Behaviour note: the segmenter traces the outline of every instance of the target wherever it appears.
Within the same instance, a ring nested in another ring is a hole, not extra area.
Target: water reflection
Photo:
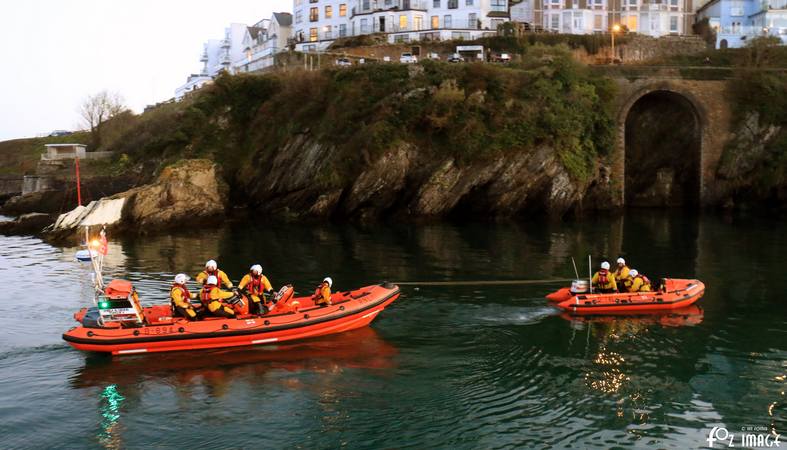
[[[112,384],[105,387],[101,393],[101,405],[100,410],[102,418],[100,424],[101,429],[98,435],[99,442],[104,448],[113,450],[124,448],[123,442],[121,437],[119,420],[120,418],[120,409],[121,405],[125,399],[119,392],[116,384]]]
[[[120,357],[93,354],[86,356],[84,365],[71,376],[70,383],[75,388],[84,388],[100,386],[110,383],[127,387],[129,396],[139,397],[140,393],[133,391],[144,385],[143,381],[161,381],[174,386],[200,386],[216,397],[224,396],[232,382],[239,380],[259,379],[269,371],[280,370],[291,372],[307,371],[320,374],[339,374],[348,369],[392,369],[395,365],[396,347],[382,338],[373,328],[368,327],[314,340],[282,345],[234,349],[180,352],[168,354],[164,357],[156,354]],[[189,390],[181,390],[179,394],[190,395]]]

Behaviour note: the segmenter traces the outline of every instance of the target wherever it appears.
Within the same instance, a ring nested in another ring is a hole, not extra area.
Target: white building
[[[292,14],[281,12],[273,13],[270,19],[264,19],[251,27],[247,27],[242,41],[242,45],[244,53],[240,60],[234,61],[233,66],[235,72],[247,72],[264,70],[274,65],[274,59],[276,54],[282,51],[286,51],[292,30]]]
[[[511,8],[512,20],[529,24],[535,29],[540,29],[567,34],[587,34],[608,32],[613,25],[619,25],[627,27],[629,31],[656,37],[667,35],[685,35],[692,34],[693,13],[692,0],[525,0]]]
[[[192,74],[187,78],[187,82],[176,89],[175,97],[178,101],[186,94],[200,87],[209,82],[222,71],[234,72],[232,62],[242,59],[244,55],[243,39],[245,35],[247,26],[239,23],[233,23],[227,28],[223,39],[215,39],[207,41],[203,47],[203,51],[200,57],[203,67],[199,74]]]
[[[376,33],[386,33],[388,43],[436,39],[474,39],[484,35],[495,34],[498,25],[509,19],[508,0],[293,0],[293,34],[296,44],[296,50],[305,51],[322,50],[328,47],[332,41],[338,38]]]

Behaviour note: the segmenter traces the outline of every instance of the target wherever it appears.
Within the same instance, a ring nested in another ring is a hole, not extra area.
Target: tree
[[[111,93],[105,90],[93,95],[87,97],[80,107],[79,112],[84,122],[85,127],[89,128],[91,134],[92,146],[97,149],[101,144],[101,125],[108,120],[122,112],[128,110],[123,103],[123,98],[117,93]]]
[[[765,67],[772,66],[776,61],[779,56],[777,52],[781,42],[780,38],[773,36],[759,36],[748,41],[746,45],[747,53],[747,66],[752,67]]]

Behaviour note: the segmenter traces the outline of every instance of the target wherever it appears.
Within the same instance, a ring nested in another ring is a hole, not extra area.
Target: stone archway
[[[632,96],[623,109],[621,120],[623,135],[623,203],[632,207],[662,207],[695,206],[701,203],[702,177],[703,114],[697,102],[690,94],[678,92],[666,86],[641,90]]]

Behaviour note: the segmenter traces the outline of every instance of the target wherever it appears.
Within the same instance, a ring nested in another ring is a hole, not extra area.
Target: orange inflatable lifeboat
[[[286,342],[342,332],[366,326],[385,308],[397,299],[400,293],[398,286],[388,283],[363,287],[352,291],[332,293],[332,305],[325,307],[316,306],[310,297],[294,297],[293,286],[285,286],[278,292],[276,305],[266,315],[239,314],[232,318],[207,317],[196,322],[173,316],[170,305],[140,306],[137,295],[130,283],[115,279],[107,287],[96,308],[84,308],[73,316],[81,324],[63,334],[63,339],[78,350],[119,354],[129,354],[243,346]],[[242,311],[244,306],[233,308]]]
[[[548,295],[548,299],[556,303],[557,307],[573,315],[591,314],[596,315],[641,313],[680,309],[690,306],[703,296],[705,288],[704,282],[694,279],[663,279],[661,289],[651,292],[623,293],[602,294],[580,293],[571,288],[563,288]]]

